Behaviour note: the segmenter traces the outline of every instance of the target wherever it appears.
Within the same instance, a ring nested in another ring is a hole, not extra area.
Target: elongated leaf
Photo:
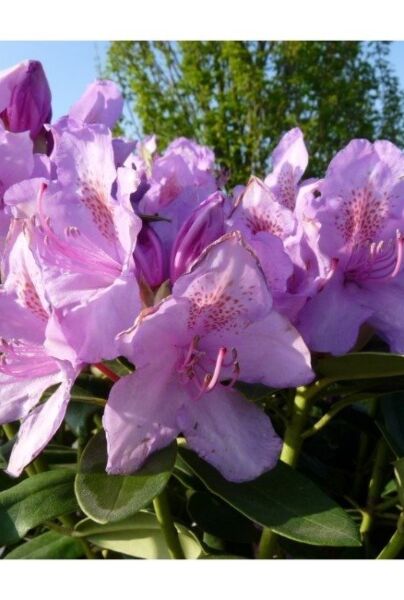
[[[76,526],[77,533],[85,537],[92,543],[100,547],[138,558],[153,559],[163,559],[170,558],[164,536],[155,515],[145,511],[140,511],[135,515],[122,521],[103,525],[93,522],[89,519],[84,520]],[[176,524],[181,544],[186,558],[198,558],[202,551],[201,547],[196,537],[182,525]]]
[[[59,469],[43,473],[31,477],[0,493],[0,545],[8,545],[16,542],[30,530],[45,521],[70,512],[77,510],[77,503],[75,499],[73,486],[74,472],[67,469]]]
[[[206,532],[227,541],[243,543],[250,543],[258,541],[259,533],[254,524],[226,503],[222,502],[218,497],[206,492],[195,492],[190,498],[188,504],[188,511],[193,521]]]
[[[6,555],[4,559],[73,559],[82,557],[84,553],[83,548],[79,540],[66,536],[62,535],[57,532],[51,531],[34,538],[22,544]]]
[[[356,525],[347,513],[308,479],[283,463],[279,463],[276,468],[253,481],[237,484],[226,481],[215,469],[189,450],[181,447],[180,452],[181,456],[199,478],[204,482],[208,489],[221,498],[247,517],[263,526],[272,528],[276,533],[291,539],[313,545],[334,546],[360,546],[359,535]]]
[[[176,455],[176,447],[175,443],[160,451],[153,454],[142,469],[131,475],[124,476],[118,475],[109,475],[105,472],[106,460],[106,441],[104,432],[99,432],[89,443],[83,453],[75,483],[75,490],[78,502],[85,514],[98,523],[105,523],[119,521],[135,513],[149,504],[165,487],[173,471]]]
[[[316,363],[316,370],[321,376],[336,380],[372,379],[377,378],[399,376],[404,375],[404,356],[394,354],[377,352],[363,352],[347,354],[342,356],[323,358]]]

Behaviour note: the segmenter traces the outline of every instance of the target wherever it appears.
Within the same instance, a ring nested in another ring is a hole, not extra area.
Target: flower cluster
[[[295,127],[283,137],[271,156],[271,171],[263,181],[253,176],[247,184],[228,191],[211,150],[188,139],[177,138],[159,155],[154,136],[135,142],[114,136],[111,131],[122,113],[123,101],[117,85],[109,81],[95,81],[66,115],[51,125],[51,95],[41,64],[30,60],[0,74],[0,423],[22,421],[8,464],[8,473],[15,476],[42,451],[63,421],[74,380],[88,367],[123,355],[136,369],[113,385],[103,416],[108,448],[108,473],[131,473],[140,467],[149,455],[182,434],[192,448],[231,481],[251,480],[277,464],[281,443],[267,415],[238,391],[237,382],[260,383],[273,388],[296,387],[312,382],[311,352],[342,354],[354,348],[361,331],[376,331],[395,352],[404,352],[404,271],[402,267],[404,219],[404,156],[391,142],[354,140],[334,157],[322,179],[302,179],[309,159],[301,131]]]

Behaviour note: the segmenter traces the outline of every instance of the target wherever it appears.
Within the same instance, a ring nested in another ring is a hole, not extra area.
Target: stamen
[[[221,347],[218,352],[215,368],[213,374],[209,376],[210,378],[209,382],[207,386],[206,391],[210,391],[214,388],[217,383],[219,379],[220,373],[223,366],[223,361],[227,351],[226,347]]]

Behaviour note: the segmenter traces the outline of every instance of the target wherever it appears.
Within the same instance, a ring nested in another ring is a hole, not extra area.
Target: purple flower
[[[58,179],[42,190],[39,197],[36,224],[30,228],[37,259],[41,266],[47,294],[54,308],[47,332],[46,346],[51,353],[61,359],[70,359],[65,350],[72,347],[83,362],[98,362],[103,358],[115,358],[119,353],[116,335],[130,325],[140,310],[139,288],[136,281],[133,254],[141,222],[133,212],[129,198],[135,172],[121,168],[116,171],[110,133],[103,125],[89,125],[73,131],[64,130],[57,141],[52,158],[56,166]],[[114,195],[112,190],[117,181],[117,190]]]
[[[232,385],[239,379],[279,387],[299,385],[311,381],[310,355],[301,337],[289,322],[272,309],[272,298],[255,257],[243,244],[239,233],[223,236],[206,250],[188,273],[177,279],[173,289],[173,295],[140,318],[134,328],[125,335],[127,345],[126,354],[136,365],[136,371],[113,386],[104,415],[108,446],[108,472],[113,473],[131,472],[140,467],[150,453],[165,446],[182,431],[190,446],[217,468],[228,480],[239,481],[252,479],[274,466],[278,458],[281,443],[268,418],[259,408],[245,399]]]
[[[393,351],[404,352],[404,314],[402,310],[402,301],[404,290],[404,273],[402,268],[404,215],[404,158],[402,152],[391,143],[382,141],[372,144],[366,140],[353,140],[331,161],[325,177],[318,188],[321,194],[312,204],[313,215],[319,224],[317,231],[313,236],[312,243],[318,245],[318,252],[328,258],[332,266],[330,277],[319,292],[308,303],[300,315],[298,326],[311,348],[318,351],[342,354],[350,350],[355,343],[361,325],[367,323],[386,339]]]
[[[41,62],[30,60],[21,63],[5,71],[0,72],[0,118],[4,123],[6,128],[13,132],[29,131],[33,139],[38,135],[44,124],[49,122],[51,117],[51,93]]]
[[[5,423],[22,420],[16,443],[14,444],[7,471],[11,476],[19,476],[25,466],[38,455],[58,429],[63,419],[70,396],[70,391],[79,369],[78,365],[63,361],[59,361],[47,353],[44,347],[45,333],[50,316],[50,307],[47,301],[40,271],[29,248],[25,234],[16,230],[4,259],[2,278],[4,282],[0,291],[0,310],[2,317],[0,324],[0,423]],[[39,404],[44,391],[56,384],[61,384],[44,403]]]
[[[122,114],[123,106],[123,99],[119,88],[114,82],[107,80],[97,80],[88,86],[86,90],[79,100],[70,108],[69,116],[74,119],[89,124],[103,124],[112,129]]]

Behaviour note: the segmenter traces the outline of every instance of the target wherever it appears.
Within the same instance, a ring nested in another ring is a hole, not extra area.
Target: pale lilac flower
[[[366,140],[353,140],[331,160],[325,179],[319,185],[320,196],[315,201],[313,215],[320,225],[312,240],[332,264],[332,275],[318,294],[313,297],[300,314],[298,326],[310,347],[317,351],[341,354],[349,351],[355,343],[361,325],[365,323],[373,327],[389,344],[392,351],[404,353],[404,313],[402,309],[402,301],[404,290],[404,274],[402,266],[404,217],[404,158],[402,152],[391,143],[382,141],[372,144]]]
[[[0,323],[0,424],[22,420],[16,443],[13,447],[7,470],[10,475],[19,476],[25,466],[42,451],[61,424],[70,398],[70,390],[79,371],[79,365],[57,360],[46,352],[44,346],[45,332],[50,316],[50,307],[47,301],[40,271],[29,248],[25,234],[18,231],[18,225],[14,224],[16,230],[4,261],[2,277],[4,283],[0,291],[0,311],[2,316]],[[39,404],[43,394],[47,389],[56,384],[61,384],[44,403]]]
[[[173,289],[173,295],[139,319],[133,330],[125,335],[127,345],[126,354],[136,365],[136,371],[115,384],[111,392],[104,415],[108,446],[108,472],[113,473],[131,472],[140,467],[150,453],[165,446],[182,431],[191,447],[212,464],[229,480],[240,481],[252,479],[274,466],[278,458],[281,443],[268,418],[259,408],[245,399],[233,386],[237,379],[279,387],[307,384],[313,377],[308,350],[299,334],[289,322],[272,309],[272,298],[255,256],[244,246],[240,234],[234,233],[223,237],[208,248],[188,273],[178,278]]]
[[[54,309],[47,331],[46,345],[51,354],[62,359],[70,359],[65,350],[72,347],[83,362],[98,362],[103,358],[113,358],[120,354],[115,336],[128,327],[140,310],[139,288],[136,281],[133,254],[141,223],[134,213],[129,201],[130,191],[126,187],[133,182],[131,172],[128,180],[125,168],[116,170],[110,133],[103,125],[90,125],[74,131],[64,130],[58,139],[52,157],[56,166],[58,179],[42,189],[39,197],[36,224],[32,228],[36,256],[42,268],[46,291]],[[118,180],[116,195],[111,191]]]
[[[217,186],[214,171],[214,157],[212,152],[207,148],[184,138],[179,138],[170,144],[162,156],[152,158],[148,148],[154,148],[150,139],[145,151],[149,157],[149,163],[147,168],[149,189],[143,195],[138,204],[139,214],[162,216],[165,220],[153,222],[152,226],[163,244],[165,262],[164,267],[165,279],[169,278],[170,268],[170,257],[175,238],[186,219],[189,218],[194,209],[211,194],[217,190]]]

